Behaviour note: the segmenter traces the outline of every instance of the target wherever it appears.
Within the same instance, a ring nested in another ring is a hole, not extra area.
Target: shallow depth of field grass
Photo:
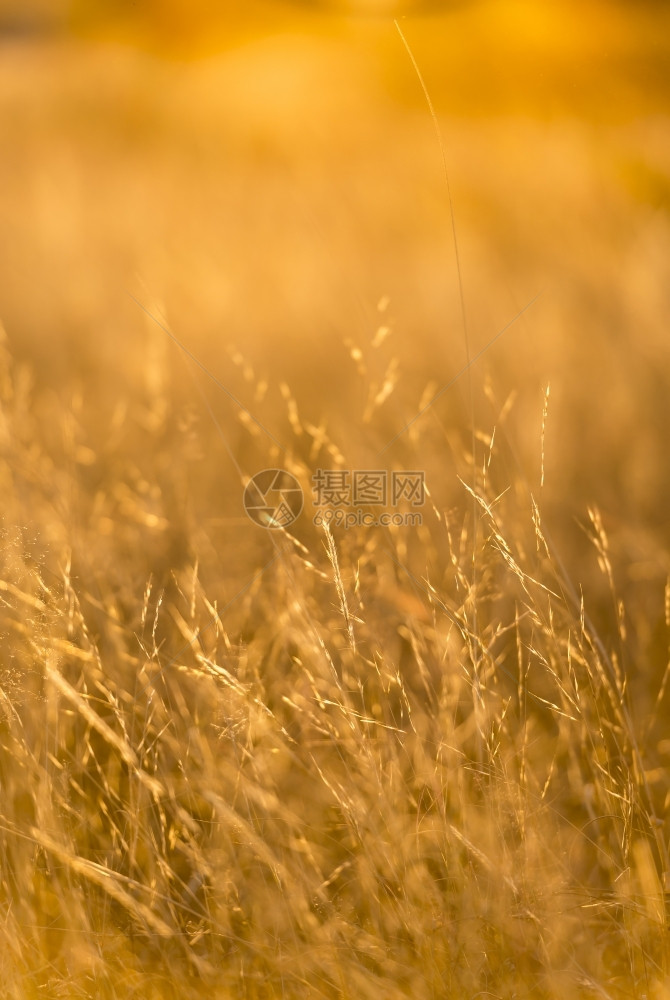
[[[597,83],[585,68],[597,46],[572,40],[570,8],[553,7],[555,36],[511,6],[496,63],[475,86],[466,70],[493,42],[482,11],[403,23],[437,108],[449,172],[462,277],[465,328],[441,153],[417,78],[392,22],[288,16],[187,59],[117,31],[114,43],[68,38],[3,41],[0,63],[0,498],[0,977],[6,998],[342,998],[670,998],[668,938],[670,549],[668,506],[670,171],[666,113],[647,21],[617,6]],[[315,525],[311,478],[317,469],[424,470],[428,494],[420,527],[325,529]],[[305,510],[287,530],[265,531],[244,516],[241,488],[250,475],[273,466],[291,470],[305,489]],[[544,44],[548,84],[531,59],[504,64]]]

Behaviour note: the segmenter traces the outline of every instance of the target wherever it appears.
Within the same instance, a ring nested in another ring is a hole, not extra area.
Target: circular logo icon
[[[247,514],[256,524],[269,529],[285,528],[295,521],[302,511],[304,498],[302,489],[297,479],[289,472],[279,469],[266,469],[254,475],[246,485],[243,496],[243,504]]]

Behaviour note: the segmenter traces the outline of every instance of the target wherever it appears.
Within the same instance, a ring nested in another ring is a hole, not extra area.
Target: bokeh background
[[[271,439],[252,430],[234,401],[194,368],[135,300],[164,322],[274,436],[290,434],[289,395],[311,427],[326,427],[351,465],[373,463],[380,448],[446,383],[505,326],[515,320],[472,369],[473,405],[463,377],[419,420],[410,459],[402,435],[388,461],[424,462],[439,507],[457,502],[455,451],[466,446],[473,421],[485,436],[498,427],[501,490],[518,480],[538,492],[544,447],[543,511],[575,581],[587,583],[595,564],[579,526],[590,503],[601,507],[627,593],[658,616],[668,569],[670,463],[667,459],[670,274],[670,143],[668,123],[670,16],[666,3],[580,2],[345,3],[178,0],[4,0],[0,5],[0,311],[11,353],[32,372],[34,417],[58,441],[64,436],[47,416],[54,401],[77,422],[81,460],[92,492],[109,488],[123,400],[145,400],[150,420],[161,421],[174,468],[161,470],[167,520],[185,499],[168,481],[181,461],[187,462],[191,518],[223,532],[211,546],[242,545],[235,564],[258,557],[254,538],[240,540],[239,475],[226,450],[228,446],[249,475],[270,461]],[[398,17],[436,110],[449,174],[469,343],[466,347],[448,193],[439,143],[416,72],[393,22]],[[155,456],[142,454],[137,429],[138,466],[153,480]],[[443,444],[421,447],[420,427],[431,426]],[[544,438],[541,415],[547,386],[551,386]],[[85,510],[71,510],[73,536]],[[221,431],[214,430],[206,406],[213,407]],[[333,460],[314,452],[313,465]]]

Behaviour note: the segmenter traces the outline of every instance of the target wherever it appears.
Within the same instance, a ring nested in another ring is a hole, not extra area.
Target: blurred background
[[[667,692],[670,627],[670,127],[670,3],[587,0],[0,0],[0,866],[2,990],[7,998],[378,997],[668,997],[665,895],[670,887]],[[421,526],[335,530],[331,550],[313,520],[309,478],[319,469],[424,471],[428,497]],[[244,516],[241,483],[261,469],[290,469],[305,488],[305,510],[285,534],[267,531]]]
[[[540,490],[543,399],[551,386],[544,441],[543,510],[579,582],[590,574],[578,523],[590,503],[600,505],[627,587],[661,614],[662,586],[668,572],[670,464],[667,457],[670,357],[670,131],[668,127],[670,9],[666,3],[514,0],[272,2],[268,0],[0,0],[0,315],[13,357],[28,365],[36,384],[33,411],[56,451],[63,436],[47,415],[55,403],[76,419],[82,451],[92,496],[113,481],[122,400],[142,400],[148,419],[163,425],[168,461],[141,452],[138,423],[136,465],[148,481],[161,476],[166,497],[171,468],[187,461],[194,519],[240,531],[238,473],[225,450],[229,447],[248,475],[278,458],[267,435],[251,433],[232,400],[203,377],[195,387],[179,351],[138,303],[161,319],[273,435],[284,440],[297,429],[287,413],[294,405],[304,425],[326,428],[350,467],[363,467],[464,364],[510,324],[473,367],[474,421],[485,437],[498,427],[500,490],[516,480]],[[389,462],[426,467],[438,507],[459,503],[456,454],[467,451],[472,414],[465,379],[460,379],[387,454]],[[466,349],[449,200],[440,147],[421,86],[392,18],[398,17],[438,116],[453,201],[469,344]],[[334,458],[304,445],[305,459],[324,466]],[[227,441],[213,429],[206,405],[213,408]]]

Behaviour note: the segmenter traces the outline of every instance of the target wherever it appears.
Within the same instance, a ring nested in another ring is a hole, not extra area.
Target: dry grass
[[[663,304],[667,302],[667,153],[658,119],[596,126],[520,119],[446,121],[473,357],[537,293],[545,294],[474,366],[472,400],[462,378],[384,452],[379,452],[462,366],[465,357],[439,160],[425,115],[386,103],[367,63],[317,95],[304,81],[331,80],[345,43],[323,40],[316,56],[296,38],[207,65],[176,68],[115,51],[79,56],[98,84],[82,95],[59,48],[9,54],[0,111],[13,144],[2,165],[5,274],[0,390],[0,489],[2,493],[0,718],[0,971],[7,998],[431,998],[669,997],[667,668],[670,627],[665,384],[657,373],[668,352]],[[425,469],[428,495],[422,527],[325,531],[312,524],[312,506],[286,531],[264,532],[241,512],[242,482],[261,468],[283,465],[309,490],[315,468],[379,468]],[[242,85],[251,66],[288,57],[297,77],[248,95]],[[218,388],[126,294],[139,297],[222,382]]]

